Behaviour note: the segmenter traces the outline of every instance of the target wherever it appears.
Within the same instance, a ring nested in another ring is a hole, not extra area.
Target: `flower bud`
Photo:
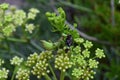
[[[9,4],[5,3],[4,3],[0,5],[0,8],[4,10],[7,10],[9,6]]]
[[[50,12],[46,12],[46,16],[51,16],[51,13]]]
[[[43,46],[46,50],[50,50],[54,49],[54,46],[52,42],[48,42],[44,40],[41,40]]]

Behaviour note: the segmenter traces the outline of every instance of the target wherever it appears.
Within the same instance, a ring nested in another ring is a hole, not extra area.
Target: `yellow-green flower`
[[[17,25],[21,26],[24,22],[26,18],[26,13],[22,10],[16,10],[14,16],[13,17],[15,26],[16,25]]]
[[[36,16],[38,12],[39,14],[39,10],[35,9],[36,8],[31,8],[29,11],[28,15],[28,19],[35,19]]]
[[[72,75],[76,77],[78,80],[83,74],[83,68],[82,70],[79,66],[79,68],[74,68],[72,71]]]
[[[26,24],[25,29],[25,31],[29,31],[27,32],[32,33],[35,27],[33,24]]]
[[[99,63],[98,61],[91,59],[89,59],[89,67],[92,68],[97,68]]]
[[[105,57],[105,55],[103,51],[104,50],[102,50],[98,48],[97,48],[95,52],[96,57],[100,58]]]
[[[67,69],[72,67],[72,61],[71,63],[69,57],[65,54],[66,55],[62,54],[61,55],[57,55],[59,56],[55,58],[55,68],[57,68],[62,71],[65,72]]]
[[[18,66],[23,62],[23,58],[17,57],[19,56],[14,56],[16,57],[12,57],[14,58],[10,60],[10,61],[12,65],[17,65]]]
[[[7,79],[9,70],[8,70],[4,68],[0,69],[0,80],[4,80]]]
[[[89,58],[90,56],[90,51],[87,49],[86,49],[82,51],[82,53],[85,58]]]
[[[2,3],[1,5],[0,3],[0,8],[4,10],[8,9],[9,5],[8,3]]]
[[[3,34],[6,36],[10,36],[12,33],[13,32],[16,30],[14,25],[12,24],[8,24],[3,30]]]
[[[81,50],[81,47],[80,46],[76,46],[73,50],[75,53],[80,54]]]
[[[85,48],[89,48],[88,49],[92,47],[93,46],[92,42],[91,42],[87,40],[85,40],[87,41],[83,44]]]
[[[27,62],[26,65],[30,67],[36,64],[37,61],[39,56],[38,55],[35,51],[33,54],[29,54],[31,55],[27,58]]]
[[[84,39],[82,38],[75,38],[74,41],[79,44],[84,42]]]
[[[40,59],[39,63],[38,61],[34,67],[33,65],[33,70],[31,71],[33,75],[36,75],[38,77],[36,78],[41,78],[41,76],[43,76],[48,73],[51,72],[47,69],[48,65],[47,60],[45,59],[41,61]]]
[[[30,72],[30,71],[26,69],[21,69],[21,68],[17,71],[16,78],[16,79],[21,80],[30,80],[30,74],[29,76]]]

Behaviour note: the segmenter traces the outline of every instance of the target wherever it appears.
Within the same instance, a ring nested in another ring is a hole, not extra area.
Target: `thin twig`
[[[39,50],[40,51],[42,51],[45,50],[36,43],[34,42],[36,41],[30,40],[30,45]]]
[[[64,22],[71,28],[69,29],[76,30],[80,35],[80,36],[88,40],[90,40],[101,44],[108,45],[113,45],[111,43],[107,41],[103,41],[98,39],[95,37],[90,36],[79,30],[73,27],[75,26],[71,25],[68,21]],[[54,5],[54,0],[50,0],[50,4],[52,5],[50,5],[56,14],[58,14],[58,12],[55,6]]]
[[[111,17],[112,25],[114,28],[115,24],[115,18],[114,13],[115,11],[114,0],[111,0],[110,5],[111,3]]]

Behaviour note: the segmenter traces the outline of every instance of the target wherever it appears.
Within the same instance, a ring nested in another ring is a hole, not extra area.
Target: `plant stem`
[[[57,80],[56,76],[53,70],[53,69],[49,63],[49,67],[52,74],[53,74],[54,80]]]
[[[11,37],[7,38],[7,40],[15,42],[21,42],[26,43],[28,41],[24,39],[10,38]]]
[[[61,71],[60,80],[64,80],[65,74],[65,72]]]
[[[14,38],[10,37],[0,36],[0,39],[4,39],[10,41],[16,42],[20,42],[25,43],[29,41],[26,39],[22,39]]]
[[[14,80],[14,78],[16,70],[17,67],[16,66],[13,72],[11,80]]]
[[[47,80],[51,80],[51,79],[46,73],[44,76],[46,79]]]
[[[42,48],[32,40],[30,40],[30,45],[39,50],[39,51],[43,51],[45,49]]]

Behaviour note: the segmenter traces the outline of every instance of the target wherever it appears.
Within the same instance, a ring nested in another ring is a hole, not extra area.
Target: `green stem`
[[[15,42],[21,42],[26,43],[28,41],[23,39],[22,39],[10,38],[11,37],[7,38],[7,40]]]
[[[46,73],[44,76],[46,79],[47,80],[51,80],[51,79]]]
[[[65,74],[65,72],[61,71],[60,80],[64,80]]]
[[[26,39],[19,39],[10,37],[0,36],[0,39],[4,39],[10,41],[16,42],[20,42],[25,43],[29,41]]]
[[[49,67],[52,74],[54,78],[54,80],[57,80],[56,76],[53,70],[53,69],[49,63]]]
[[[39,50],[39,51],[43,51],[45,49],[42,48],[32,40],[30,40],[30,45]]]
[[[14,80],[14,78],[16,70],[17,67],[16,66],[13,72],[11,80]]]
[[[5,37],[5,39],[7,46],[8,52],[10,52],[10,47],[9,43],[7,39],[7,37]]]
[[[94,59],[98,57],[95,56],[91,59]]]

